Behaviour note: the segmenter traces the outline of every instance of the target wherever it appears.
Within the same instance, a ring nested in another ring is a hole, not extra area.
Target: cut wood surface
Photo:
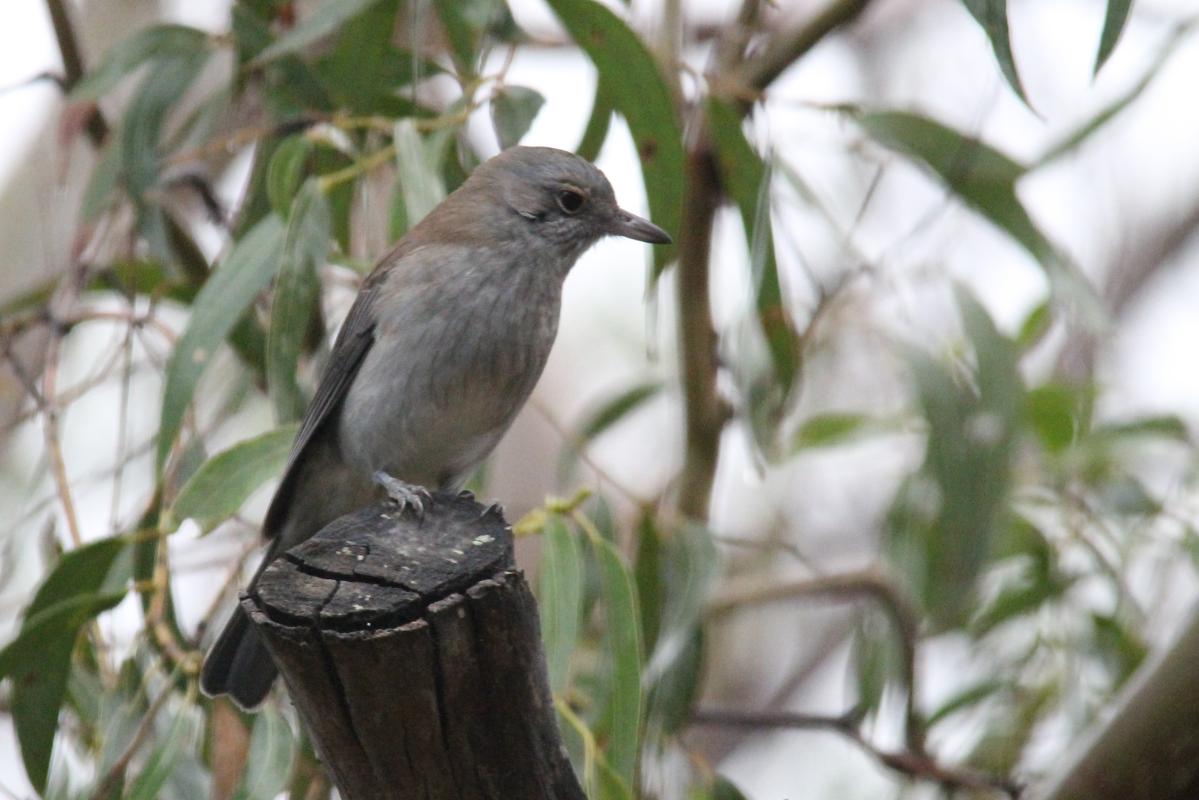
[[[254,595],[241,600],[279,666],[293,700],[319,754],[346,800],[496,798],[530,800],[584,798],[561,741],[547,681],[535,602],[523,577],[514,567],[512,534],[498,507],[485,508],[466,496],[435,495],[422,518],[387,501],[340,518],[267,568]]]

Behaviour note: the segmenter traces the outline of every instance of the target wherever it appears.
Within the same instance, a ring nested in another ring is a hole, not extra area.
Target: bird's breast
[[[433,286],[388,308],[382,301],[375,340],[347,396],[338,433],[345,458],[367,472],[382,469],[403,480],[428,486],[447,485],[469,472],[490,453],[528,397],[541,374],[556,334],[560,303],[560,283],[522,276],[489,275]]]

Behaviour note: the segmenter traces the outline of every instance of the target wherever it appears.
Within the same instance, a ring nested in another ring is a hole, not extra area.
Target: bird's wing
[[[362,362],[374,341],[375,319],[373,306],[385,271],[377,268],[365,281],[346,318],[315,394],[307,409],[291,451],[290,457],[263,523],[263,535],[268,538],[275,536],[292,502],[291,495],[306,449],[322,426],[338,408],[353,382]]]

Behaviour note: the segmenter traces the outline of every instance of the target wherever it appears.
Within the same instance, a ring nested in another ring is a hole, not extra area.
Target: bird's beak
[[[666,231],[647,220],[618,208],[615,219],[610,230],[611,234],[653,244],[672,244],[672,238]]]

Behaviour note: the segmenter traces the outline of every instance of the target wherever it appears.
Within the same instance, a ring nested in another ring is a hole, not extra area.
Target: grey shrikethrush
[[[593,164],[571,153],[549,148],[515,146],[484,163],[387,253],[365,280],[343,325],[293,446],[290,459],[262,526],[270,548],[247,590],[251,591],[266,565],[334,520],[385,495],[418,513],[429,488],[456,492],[475,467],[492,451],[529,396],[542,371],[556,336],[563,280],[580,255],[603,236],[616,235],[651,243],[670,243],[670,236],[657,226],[619,208],[608,180]],[[210,696],[226,694],[247,710],[262,703],[278,672],[245,613],[238,607],[204,660],[200,687]]]

